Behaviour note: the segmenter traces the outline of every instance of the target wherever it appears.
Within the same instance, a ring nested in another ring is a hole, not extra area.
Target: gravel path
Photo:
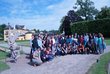
[[[4,71],[1,73],[0,74],[85,74],[93,63],[97,61],[96,60],[101,56],[99,55],[95,55],[89,54],[91,55],[70,55],[62,56],[54,58],[55,59],[51,61],[43,64],[41,66],[35,67],[31,66],[28,64],[29,60],[29,59],[24,58],[27,56],[24,55],[19,58],[17,62],[18,63],[13,63],[7,62],[8,64],[11,68],[8,70]],[[105,53],[110,51],[110,49],[109,51],[110,46],[107,46],[107,50],[106,48]]]

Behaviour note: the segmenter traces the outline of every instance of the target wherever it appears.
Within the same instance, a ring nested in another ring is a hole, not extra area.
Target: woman
[[[45,53],[46,51],[46,61],[50,61],[54,58],[54,54],[53,56],[52,51],[50,47],[47,47]]]
[[[56,49],[57,50],[56,55],[60,56],[61,54],[62,56],[62,49],[61,44],[58,44],[58,47],[57,45]]]
[[[72,46],[72,52],[73,54],[77,54],[77,46],[73,41]]]
[[[67,46],[67,52],[68,54],[72,54],[72,48],[70,42]]]
[[[85,46],[80,43],[80,45],[78,47],[78,51],[81,55],[82,54],[85,52],[84,47]]]
[[[32,62],[34,66],[38,66],[38,65],[42,64],[42,62],[40,56],[40,50],[35,50],[33,54]]]
[[[106,43],[105,43],[103,34],[100,33],[100,35],[102,39],[103,46],[103,50],[106,49]]]
[[[99,35],[98,42],[98,46],[99,52],[100,54],[104,52],[105,47],[104,42],[104,38],[102,34],[100,32]]]
[[[62,47],[62,55],[66,55],[67,53],[67,47],[65,42]]]

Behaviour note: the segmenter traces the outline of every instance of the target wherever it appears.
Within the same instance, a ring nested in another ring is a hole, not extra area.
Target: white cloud
[[[9,21],[12,25],[18,24],[25,25],[27,28],[32,29],[34,28],[42,30],[47,30],[58,29],[60,25],[60,21],[62,17],[66,15],[69,10],[73,9],[73,5],[75,4],[76,0],[65,0],[60,3],[52,5],[47,6],[48,11],[51,11],[51,14],[47,15],[34,15],[30,16],[30,14],[28,17],[24,18],[20,18],[10,17],[12,18],[2,17],[0,19],[0,23],[6,23],[6,25]],[[23,6],[19,7],[19,4],[17,7],[13,8],[12,12],[11,13],[12,15],[18,13],[23,13],[24,15],[29,11],[28,9],[28,5],[24,5],[24,8]],[[94,1],[96,8],[100,9],[101,7],[107,5],[109,1],[110,4],[109,0],[99,0],[101,1],[95,0],[91,0]],[[35,2],[33,3],[37,4],[37,0],[36,1],[34,0]],[[20,11],[17,9],[21,9],[21,11]],[[22,3],[22,0],[21,1]]]
[[[72,9],[72,7],[74,3],[74,1],[72,0],[67,0],[69,1],[65,0],[64,1],[58,4],[52,5],[48,7],[47,8],[51,9],[52,13],[53,14],[47,15],[42,15],[44,16],[40,15],[37,15],[28,17],[27,19],[19,18],[13,18],[7,19],[9,18],[2,18],[4,19],[4,23],[7,22],[8,23],[9,22],[13,24],[22,24],[26,25],[27,28],[32,28],[30,29],[34,28],[43,30],[47,29],[46,30],[58,29],[59,27],[61,18],[65,15],[67,15],[65,14],[69,11],[68,10]],[[13,14],[17,12],[19,11],[16,10],[11,13]],[[25,13],[25,10],[24,11]],[[3,23],[3,20],[2,21]]]
[[[56,6],[52,5],[50,5],[46,8],[50,10],[54,8]]]

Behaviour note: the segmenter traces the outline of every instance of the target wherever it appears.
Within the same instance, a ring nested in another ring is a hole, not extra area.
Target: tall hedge
[[[110,18],[105,18],[107,19],[102,19],[90,21],[85,21],[73,23],[71,23],[71,27],[72,33],[77,33],[81,34],[86,33],[101,33],[105,35],[103,36],[110,37]]]

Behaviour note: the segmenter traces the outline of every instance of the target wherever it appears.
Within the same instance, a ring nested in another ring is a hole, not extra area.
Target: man
[[[42,45],[42,39],[40,35],[39,34],[37,41],[40,48],[42,49],[42,48],[43,43]]]
[[[38,41],[37,40],[37,36],[35,34],[34,37],[32,41],[32,46],[30,56],[30,62],[32,62],[33,54],[33,52],[39,48]]]

